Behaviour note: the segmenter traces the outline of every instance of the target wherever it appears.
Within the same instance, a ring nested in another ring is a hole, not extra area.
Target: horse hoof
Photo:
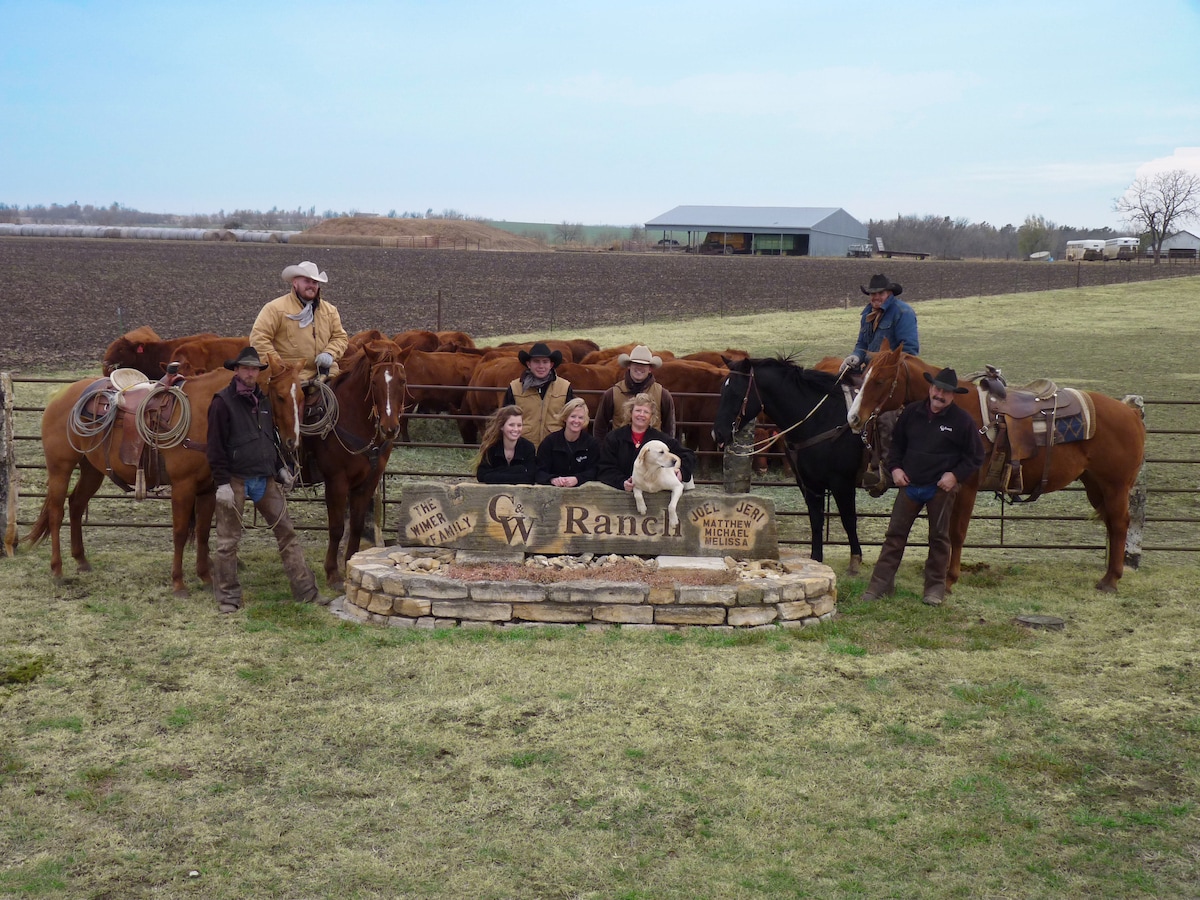
[[[185,587],[181,588],[173,589],[173,596],[177,599],[187,599],[189,596],[189,590]]]
[[[86,560],[80,560],[77,565],[77,571],[81,573],[91,572],[92,568],[91,564]]]
[[[862,559],[861,555],[852,555],[846,572],[846,576],[856,576],[860,574]]]
[[[1117,589],[1116,585],[1102,580],[1095,585],[1096,589],[1101,592],[1115,594],[1117,593]]]

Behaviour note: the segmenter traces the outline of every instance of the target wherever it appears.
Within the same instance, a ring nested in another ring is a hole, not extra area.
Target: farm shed
[[[1165,238],[1161,249],[1163,257],[1180,258],[1197,258],[1200,247],[1200,237],[1188,231],[1181,230]],[[1147,255],[1153,255],[1153,247],[1147,247]]]
[[[865,243],[868,238],[868,228],[841,208],[812,207],[679,206],[645,223],[648,233],[662,231],[664,245],[673,240],[672,233],[687,233],[687,249],[700,252],[802,256],[845,257],[853,244]]]

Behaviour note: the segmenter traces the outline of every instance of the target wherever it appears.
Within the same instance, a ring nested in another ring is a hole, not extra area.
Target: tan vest
[[[624,378],[614,386],[612,426],[612,431],[631,423],[630,416],[625,407],[626,403],[639,393],[646,393],[655,401],[655,410],[649,427],[656,429],[661,429],[662,386],[656,381],[646,389],[637,392],[631,391]]]
[[[562,410],[567,400],[567,393],[570,387],[570,382],[557,377],[549,384],[544,399],[537,388],[527,391],[523,391],[520,379],[513,380],[510,385],[515,404],[522,409],[523,416],[523,435],[537,447],[549,433],[561,430],[563,426]]]

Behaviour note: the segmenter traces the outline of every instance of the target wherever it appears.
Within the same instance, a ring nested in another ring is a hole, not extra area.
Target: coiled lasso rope
[[[147,445],[157,449],[168,449],[179,445],[185,438],[189,430],[191,421],[191,412],[189,400],[181,387],[156,384],[143,399],[137,408],[136,428],[139,435]],[[164,393],[172,395],[178,404],[181,414],[175,424],[159,431],[147,415],[151,399]]]
[[[318,419],[311,423],[302,423],[299,428],[300,434],[307,436],[318,436],[323,439],[331,432],[336,425],[340,412],[338,400],[331,387],[324,380],[318,380],[314,382],[321,397],[321,404],[325,410]]]
[[[118,415],[117,391],[104,390],[95,393],[85,394],[78,399],[70,411],[68,419],[68,438],[72,449],[81,454],[88,452],[76,444],[75,438],[91,439],[103,436],[110,430]],[[85,414],[85,409],[93,399],[99,400],[101,397],[107,400],[105,411],[101,415]]]

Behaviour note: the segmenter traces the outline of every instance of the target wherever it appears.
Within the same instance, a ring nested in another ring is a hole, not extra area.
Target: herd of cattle
[[[406,371],[408,398],[406,414],[443,415],[454,418],[464,443],[476,443],[481,423],[502,404],[505,388],[524,371],[517,352],[531,349],[532,343],[505,343],[492,347],[478,347],[470,335],[460,331],[405,331],[390,337],[398,347]],[[741,350],[705,351],[679,356],[656,346],[652,351],[664,361],[654,373],[656,380],[672,393],[675,400],[678,437],[692,449],[702,452],[716,450],[711,431],[722,385],[728,374],[724,360],[746,358]],[[217,369],[247,344],[248,338],[202,334],[164,340],[149,327],[141,327],[126,334],[109,345],[103,360],[105,375],[118,367],[132,367],[157,380],[172,362],[178,363],[178,373],[189,376]],[[623,372],[617,357],[634,349],[636,343],[602,349],[591,340],[545,340],[550,349],[562,352],[563,361],[556,370],[588,404],[590,414],[594,415],[602,393],[619,380]],[[373,329],[352,335],[349,353],[357,343],[390,338]],[[409,440],[407,415],[400,439]]]

